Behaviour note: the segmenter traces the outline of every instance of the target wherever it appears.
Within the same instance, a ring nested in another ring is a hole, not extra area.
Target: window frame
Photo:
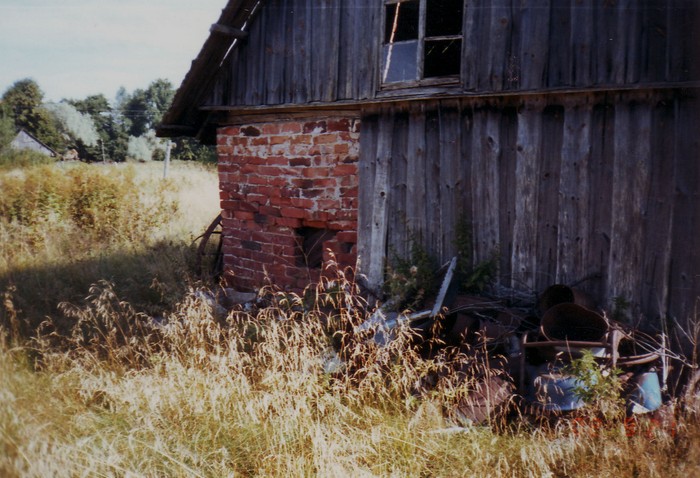
[[[427,41],[454,40],[459,39],[461,43],[459,73],[451,75],[424,78],[424,68],[425,60],[424,56],[426,40],[426,27],[427,3],[431,0],[417,0],[419,5],[419,17],[416,59],[417,79],[388,82],[384,81],[385,73],[385,57],[384,48],[389,44],[385,42],[386,32],[387,10],[389,5],[394,5],[411,1],[412,0],[384,0],[382,4],[381,21],[381,28],[379,34],[379,64],[378,73],[379,79],[378,83],[381,91],[388,90],[396,90],[409,88],[435,86],[455,87],[462,86],[462,63],[464,56],[464,16],[466,8],[466,0],[462,1],[462,24],[461,35],[430,36]]]

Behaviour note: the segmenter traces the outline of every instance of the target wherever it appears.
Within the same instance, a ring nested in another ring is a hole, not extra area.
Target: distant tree
[[[82,100],[68,100],[79,112],[90,115],[92,119],[99,137],[98,142],[95,146],[85,148],[88,155],[95,160],[106,160],[120,162],[126,159],[128,139],[128,135],[124,129],[123,124],[115,110],[111,106],[108,99],[102,94],[89,96]],[[123,87],[119,89],[123,96],[128,95]],[[116,95],[118,100],[120,93]]]
[[[54,115],[56,123],[56,128],[63,136],[65,143],[65,147],[74,149],[78,151],[80,158],[90,161],[99,159],[95,155],[95,149],[98,145],[100,138],[94,124],[92,117],[88,114],[79,112],[76,107],[67,102],[62,102],[58,103],[49,103],[43,106]]]
[[[0,152],[2,152],[11,142],[14,138],[16,134],[16,130],[14,122],[10,114],[6,112],[2,104],[0,104]]]
[[[53,115],[42,106],[43,93],[36,82],[31,79],[27,78],[17,81],[5,91],[2,97],[3,109],[10,114],[17,130],[23,128],[57,151],[63,150],[65,146],[65,141],[57,129]]]
[[[36,82],[28,77],[17,81],[4,92],[2,99],[3,105],[11,114],[17,128],[25,128],[33,133],[36,129],[35,114],[36,109],[41,106],[43,99],[43,93]]]
[[[214,163],[217,161],[216,150],[215,146],[203,145],[193,138],[181,137],[174,140],[175,146],[173,153],[174,157],[180,160],[195,161],[206,163]]]
[[[136,137],[130,136],[128,142],[128,157],[140,161],[150,161],[157,158],[161,160],[163,156],[156,154],[163,151],[165,144],[160,139],[155,136],[155,132],[153,130],[149,130],[146,134]]]
[[[161,79],[157,79],[150,84],[146,89],[137,89],[130,95],[125,95],[124,91],[120,90],[117,101],[120,113],[124,119],[124,123],[125,129],[130,136],[137,137],[143,136],[148,130],[154,130],[156,125],[161,121],[163,115],[169,107],[175,92],[171,83],[167,80]]]

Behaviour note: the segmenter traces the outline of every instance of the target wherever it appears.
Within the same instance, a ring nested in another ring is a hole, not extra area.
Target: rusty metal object
[[[499,376],[493,376],[485,378],[476,384],[473,390],[457,404],[455,411],[456,415],[462,420],[477,424],[487,423],[493,420],[504,408],[509,402],[513,395],[513,384],[509,381]]]
[[[594,342],[604,340],[605,336],[609,330],[608,322],[600,315],[582,306],[571,303],[562,303],[549,308],[542,318],[541,327],[541,332],[544,337],[552,341],[562,340]]]
[[[222,233],[222,217],[220,213],[208,227],[202,235],[195,239],[195,242],[199,240],[199,244],[197,248],[195,263],[195,273],[197,277],[204,279],[218,279],[223,272]]]

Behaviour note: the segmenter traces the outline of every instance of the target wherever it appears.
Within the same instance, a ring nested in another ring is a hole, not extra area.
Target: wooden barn
[[[672,317],[686,322],[700,305],[700,60],[700,1],[687,0],[229,0],[186,76],[158,132],[162,136],[194,136],[218,147],[225,264],[234,286],[254,289],[268,277],[282,287],[300,288],[316,275],[330,250],[342,264],[357,265],[374,286],[382,281],[385,261],[390,254],[406,255],[411,236],[444,262],[455,254],[455,230],[461,220],[471,225],[475,263],[499,253],[499,284],[524,291],[539,292],[552,283],[577,283],[607,308],[617,296],[631,302],[634,315],[653,321]]]

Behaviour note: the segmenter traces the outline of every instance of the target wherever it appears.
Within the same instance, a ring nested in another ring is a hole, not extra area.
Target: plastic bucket
[[[535,400],[539,406],[549,411],[570,411],[579,409],[585,406],[585,404],[576,391],[583,386],[579,380],[571,376],[562,374],[555,372],[538,375],[535,379],[534,386]]]
[[[634,387],[627,398],[628,406],[628,410],[632,413],[638,414],[651,412],[657,410],[662,404],[661,392],[659,379],[656,371],[648,371],[642,373],[636,374],[633,378]]]

